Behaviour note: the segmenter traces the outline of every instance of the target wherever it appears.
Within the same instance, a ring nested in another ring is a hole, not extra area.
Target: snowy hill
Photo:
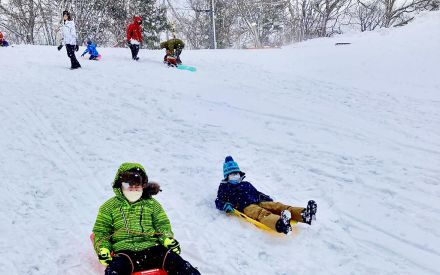
[[[113,194],[110,185],[118,166],[127,160],[144,164],[150,178],[161,183],[163,191],[157,197],[167,212],[177,239],[181,243],[183,256],[204,274],[439,274],[440,244],[440,12],[432,12],[402,28],[309,41],[282,49],[250,50],[184,51],[182,61],[199,69],[196,73],[165,68],[161,63],[163,52],[141,50],[139,62],[132,62],[128,49],[100,49],[104,59],[98,62],[80,59],[83,69],[71,72],[65,51],[58,52],[55,47],[21,46],[0,49],[0,152],[1,199],[0,220],[0,274],[103,274],[88,240],[99,206]],[[215,209],[214,201],[221,176],[224,156],[232,155],[256,187],[279,201],[300,206],[314,198],[318,204],[318,220],[311,226],[299,224],[295,233],[287,237],[268,234],[233,217],[229,217]],[[352,42],[346,46],[333,46],[337,42]]]

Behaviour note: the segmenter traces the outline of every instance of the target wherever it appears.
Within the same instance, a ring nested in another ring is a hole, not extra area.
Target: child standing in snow
[[[182,64],[182,62],[180,58],[180,56],[185,45],[183,41],[179,39],[175,38],[160,43],[160,47],[161,49],[165,48],[166,52],[166,54],[163,61],[169,65],[173,65]]]
[[[129,25],[127,29],[127,43],[130,49],[131,49],[132,57],[133,60],[139,60],[138,54],[140,47],[141,42],[142,44],[142,27],[141,29],[142,22],[142,18],[139,16],[135,16],[132,24]]]
[[[91,42],[93,41],[89,40],[87,42],[87,47],[86,49],[81,56],[83,57],[85,54],[89,53],[90,55],[89,60],[98,60],[99,53],[98,52],[96,49],[97,45]]]
[[[200,275],[199,271],[180,256],[180,244],[174,239],[169,220],[160,203],[151,196],[160,192],[160,186],[156,183],[148,182],[148,177],[143,166],[136,163],[123,163],[118,169],[112,186],[115,196],[108,200],[101,206],[93,229],[94,237],[94,247],[99,259],[102,264],[107,266],[105,275],[129,275],[134,272],[156,268],[163,269],[170,275]]]
[[[221,182],[218,191],[217,198],[215,202],[217,208],[228,213],[232,212],[236,209],[253,219],[258,221],[278,232],[287,234],[291,231],[290,220],[310,224],[315,217],[317,209],[317,204],[311,199],[306,208],[285,205],[279,202],[275,202],[267,195],[257,190],[250,182],[244,181],[245,173],[241,171],[238,165],[231,156],[227,156],[223,168],[224,178]]]
[[[75,24],[71,17],[70,13],[66,10],[67,11],[63,11],[63,22],[64,20],[62,35],[62,43],[63,41],[66,47],[67,53],[67,54],[71,61],[71,69],[74,69],[81,68],[81,66],[77,59],[76,60],[75,51],[79,51],[79,47],[77,44],[77,38],[76,33]],[[59,52],[63,46],[61,42],[59,46],[58,47]]]
[[[5,47],[9,46],[9,43],[5,40],[2,32],[0,32],[0,47]]]

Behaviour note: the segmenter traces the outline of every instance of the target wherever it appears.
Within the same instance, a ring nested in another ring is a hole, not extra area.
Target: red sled
[[[165,270],[161,269],[152,269],[148,270],[140,271],[132,273],[132,275],[168,275],[168,274]],[[92,246],[94,243],[94,234],[93,232],[90,236],[91,242],[92,240]]]

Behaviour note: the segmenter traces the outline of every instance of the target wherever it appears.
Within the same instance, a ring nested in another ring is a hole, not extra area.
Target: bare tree
[[[393,25],[393,24],[400,25],[404,24],[408,22],[414,18],[413,16],[409,15],[410,14],[417,10],[421,10],[426,8],[433,1],[429,0],[414,0],[410,1],[404,0],[406,1],[388,0],[381,0],[382,7],[384,11],[382,22],[382,26],[387,28]]]
[[[170,0],[14,0],[0,1],[0,27],[14,43],[44,44],[53,45],[57,43],[62,23],[62,10],[69,10],[74,17],[78,33],[78,43],[82,43],[89,38],[102,45],[121,46],[125,44],[126,28],[134,15],[142,15],[144,35],[150,48],[157,47],[161,33],[168,33],[171,23],[175,23],[174,33],[185,39],[189,48],[212,48],[213,35],[212,0],[185,0],[182,7],[175,8]],[[418,11],[440,9],[440,0],[215,0],[215,20],[217,44],[219,48],[240,47],[259,47],[278,45],[319,37],[330,36],[341,32],[346,25],[360,26],[362,32],[384,27],[400,26],[412,20]],[[165,17],[168,8],[170,18]]]
[[[0,4],[0,10],[8,19],[8,24],[4,25],[7,29],[14,33],[20,40],[20,42],[30,43],[33,44],[34,42],[34,35],[36,20],[38,8],[38,1],[28,0],[23,1],[21,0],[11,0],[5,4]]]
[[[350,8],[351,0],[322,0],[314,2],[314,7],[316,11],[319,15],[319,26],[317,32],[320,37],[330,36],[334,34],[334,33],[338,33],[338,26],[341,22],[339,21],[341,17],[345,16]]]
[[[358,21],[359,26],[360,24],[360,28],[361,32],[374,30],[376,28],[381,24],[382,13],[380,7],[380,0],[370,1],[372,2],[366,2],[358,0],[356,8],[356,14]]]

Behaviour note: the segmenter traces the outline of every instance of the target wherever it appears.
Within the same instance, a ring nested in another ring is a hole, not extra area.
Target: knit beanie
[[[239,172],[242,177],[245,173],[241,171],[237,163],[238,162],[235,162],[231,156],[227,156],[223,165],[223,170],[224,178],[226,179],[228,175],[234,172]]]

